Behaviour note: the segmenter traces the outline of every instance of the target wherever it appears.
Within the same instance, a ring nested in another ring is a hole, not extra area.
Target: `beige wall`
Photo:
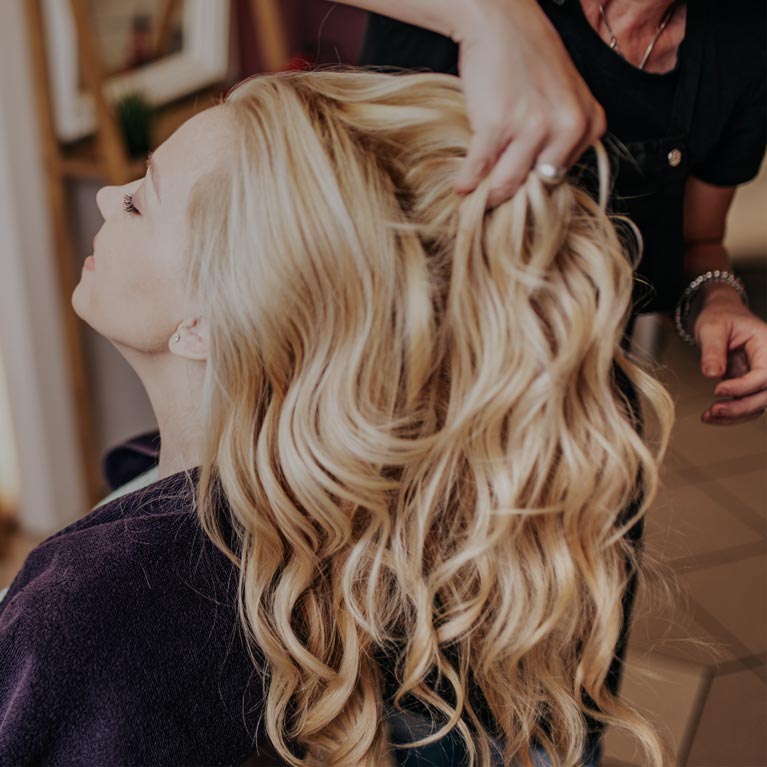
[[[23,528],[36,531],[54,531],[82,515],[86,498],[81,482],[80,458],[75,442],[74,418],[61,323],[61,310],[53,269],[52,241],[42,172],[21,0],[0,1],[0,233],[0,346],[6,378],[19,467],[19,516]],[[7,432],[2,435],[7,440],[12,437]]]

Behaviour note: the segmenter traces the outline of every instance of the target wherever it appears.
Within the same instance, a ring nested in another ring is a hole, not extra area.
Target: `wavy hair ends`
[[[638,570],[637,551],[625,532],[641,518],[654,495],[672,420],[672,402],[662,386],[621,351],[621,338],[630,307],[633,265],[604,206],[605,150],[596,144],[603,198],[598,202],[572,182],[548,189],[532,172],[510,201],[486,211],[487,180],[464,199],[451,189],[471,136],[459,80],[446,75],[324,71],[261,76],[244,81],[223,102],[237,131],[235,161],[195,191],[190,217],[190,289],[203,298],[212,337],[204,401],[206,447],[197,495],[202,528],[239,569],[238,609],[263,684],[265,729],[276,750],[292,765],[376,767],[393,764],[386,705],[421,712],[436,725],[424,744],[453,731],[462,742],[470,765],[490,766],[494,748],[507,764],[532,765],[529,746],[538,742],[558,767],[578,766],[587,736],[587,716],[635,735],[651,767],[666,764],[664,745],[643,715],[608,691],[605,681],[622,625],[621,602],[630,574]],[[223,507],[235,536],[229,541],[220,521]]]

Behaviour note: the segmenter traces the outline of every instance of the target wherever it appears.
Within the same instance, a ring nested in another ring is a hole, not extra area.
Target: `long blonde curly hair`
[[[394,680],[393,706],[415,701],[437,722],[428,743],[455,729],[474,764],[491,764],[491,737],[503,746],[504,762],[530,766],[529,745],[539,742],[555,765],[578,765],[586,740],[585,715],[635,735],[652,767],[665,763],[664,746],[645,717],[607,690],[604,684],[623,622],[621,600],[638,555],[625,535],[653,500],[674,411],[666,389],[625,354],[620,344],[630,308],[633,257],[605,206],[606,160],[603,146],[595,144],[602,195],[598,202],[574,182],[548,189],[532,172],[512,199],[487,211],[488,181],[464,198],[451,189],[472,135],[458,78],[439,74],[390,75],[352,70],[258,76],[244,81],[222,102],[237,127],[234,159],[194,191],[190,213],[189,288],[204,306],[212,338],[205,385],[205,452],[197,491],[202,529],[239,569],[239,615],[263,682],[265,732],[290,765],[377,767],[393,763],[383,693],[386,673]],[[617,379],[620,372],[641,397],[641,420]],[[236,539],[230,548],[221,525],[222,498]]]

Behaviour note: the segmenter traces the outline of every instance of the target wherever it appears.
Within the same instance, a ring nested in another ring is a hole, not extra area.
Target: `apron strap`
[[[699,88],[700,76],[705,38],[709,27],[710,0],[690,0],[687,4],[686,30],[684,43],[686,50],[675,92],[670,125],[670,133],[688,136],[690,131],[696,98]]]

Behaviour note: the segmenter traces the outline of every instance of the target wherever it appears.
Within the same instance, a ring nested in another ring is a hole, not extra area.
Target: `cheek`
[[[176,265],[172,263],[159,240],[143,245],[125,242],[124,246],[111,248],[99,242],[95,271],[83,275],[72,297],[72,305],[76,313],[104,337],[140,351],[155,352],[166,349],[168,340],[182,317],[177,308],[181,306],[181,281]]]

